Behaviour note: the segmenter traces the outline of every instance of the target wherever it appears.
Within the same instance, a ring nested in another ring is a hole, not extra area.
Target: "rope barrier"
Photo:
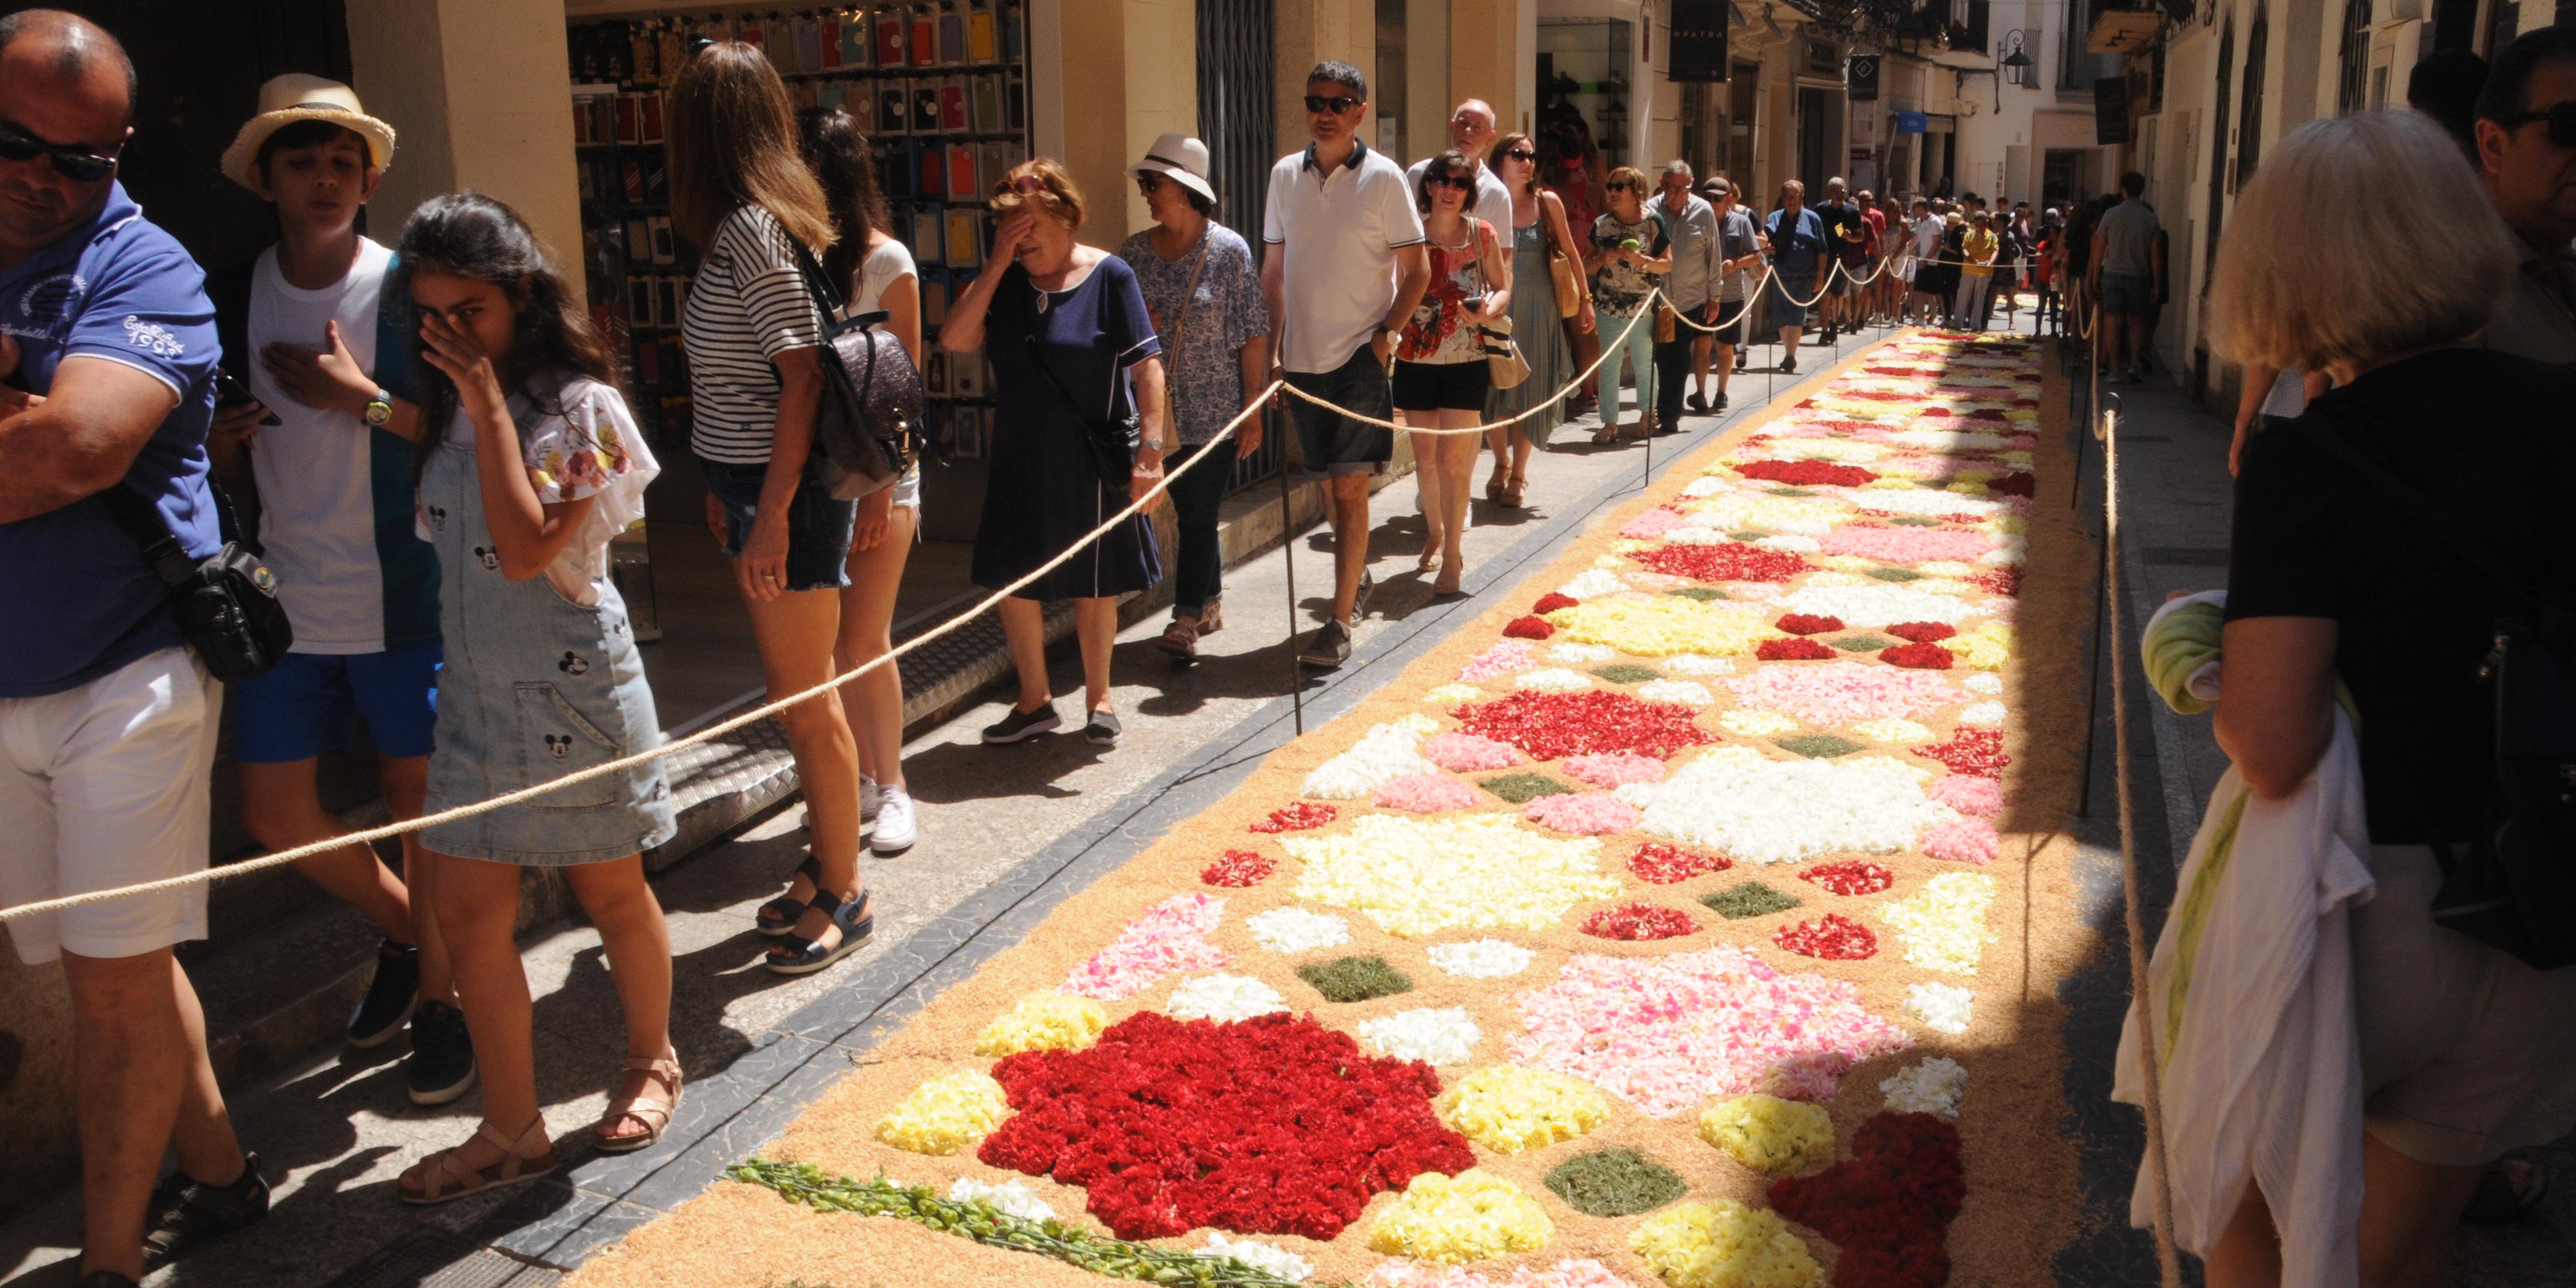
[[[541,783],[429,815],[344,834],[251,859],[151,881],[37,901],[0,910],[0,923],[110,900],[229,879],[281,866],[353,844],[368,844],[493,811],[573,785],[663,759],[825,695],[958,630],[977,617],[1069,561],[1123,523],[1150,508],[1182,474],[1220,455],[1203,449],[1169,470],[1154,486],[1073,545],[956,616],[868,662],[789,697],[774,700],[658,746]],[[1209,441],[1208,447],[1226,441],[1267,403],[1285,393],[1365,424],[1417,434],[1449,435],[1482,434],[1533,417],[1571,394],[1623,349],[1635,326],[1653,315],[1654,302],[1665,297],[1658,286],[1649,290],[1647,307],[1629,319],[1615,344],[1604,344],[1602,355],[1545,401],[1504,420],[1456,430],[1413,427],[1351,411],[1282,380],[1273,380]],[[1767,284],[1777,271],[1766,267],[1764,280]],[[1690,325],[1712,333],[1721,328]]]
[[[2179,1288],[2181,1282],[2173,1232],[2173,1201],[2161,1099],[2161,1065],[2150,1002],[2149,946],[2145,936],[2132,795],[2126,641],[2120,618],[2124,598],[2120,580],[2116,411],[2105,411],[2094,431],[2104,444],[2105,505],[2105,610],[2113,695],[2118,821],[2122,854],[2126,933],[2143,1073],[2144,1111],[2148,1133],[2147,1163],[2156,1186],[2155,1242],[2163,1288]]]

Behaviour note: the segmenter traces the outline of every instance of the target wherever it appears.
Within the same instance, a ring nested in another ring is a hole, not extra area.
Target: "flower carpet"
[[[2013,811],[2069,740],[2041,736],[2024,632],[2080,651],[2080,619],[2025,598],[2043,464],[2041,351],[2011,338],[1906,331],[1838,368],[1774,417],[1718,442],[1577,541],[1568,554],[1342,718],[1282,749],[1231,797],[1094,884],[884,1042],[757,1162],[580,1270],[572,1285],[647,1283],[657,1256],[751,1222],[773,1238],[823,1247],[863,1222],[873,1255],[855,1282],[1505,1288],[1900,1288],[2047,1282],[2050,1253],[2074,1235],[2073,1153],[2054,1134],[2063,1065],[2047,980],[2081,936],[2043,931],[2063,854]]]

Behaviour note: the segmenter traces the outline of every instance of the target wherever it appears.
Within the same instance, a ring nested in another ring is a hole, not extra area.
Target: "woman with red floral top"
[[[1476,162],[1454,148],[1430,160],[1420,177],[1416,200],[1423,213],[1432,282],[1400,335],[1393,380],[1394,406],[1407,414],[1409,424],[1454,431],[1479,425],[1491,385],[1481,331],[1508,316],[1511,267],[1492,226],[1465,213],[1476,189]],[[1436,558],[1441,564],[1435,594],[1458,594],[1464,570],[1461,546],[1480,436],[1467,433],[1415,433],[1411,435],[1422,502],[1431,529],[1418,567],[1427,572]]]

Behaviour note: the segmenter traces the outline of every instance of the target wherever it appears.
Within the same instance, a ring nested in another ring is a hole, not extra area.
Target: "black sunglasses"
[[[118,163],[116,155],[97,155],[81,145],[54,144],[14,125],[0,124],[0,157],[13,162],[25,162],[42,155],[47,156],[57,173],[76,182],[95,182],[112,174]]]
[[[2527,111],[2510,118],[2506,123],[2513,128],[2535,121],[2547,121],[2547,136],[2550,143],[2561,148],[2576,148],[2576,103],[2559,103],[2544,111]]]
[[[1158,175],[1148,173],[1136,175],[1140,191],[1150,194],[1158,190],[1163,182],[1162,178]]]
[[[1516,148],[1508,151],[1504,154],[1507,159],[1522,161],[1534,161],[1536,156],[1535,151],[1525,148]]]
[[[1461,192],[1473,192],[1477,186],[1475,180],[1469,176],[1451,174],[1430,176],[1424,180],[1425,188],[1444,186]]]
[[[1335,114],[1345,114],[1362,104],[1366,100],[1349,96],[1326,96],[1309,94],[1304,97],[1305,108],[1310,113],[1330,111]]]
[[[1626,181],[1613,181],[1605,184],[1605,191],[1619,192],[1632,190],[1633,185]]]

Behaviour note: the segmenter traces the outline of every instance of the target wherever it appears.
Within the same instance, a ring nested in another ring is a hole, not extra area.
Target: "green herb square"
[[[1682,1177],[1632,1148],[1613,1148],[1578,1154],[1546,1173],[1544,1184],[1578,1212],[1599,1217],[1617,1217],[1643,1213],[1680,1198],[1688,1189]]]
[[[1626,685],[1644,683],[1659,678],[1659,672],[1650,667],[1631,663],[1617,663],[1596,668],[1591,674],[1610,683]]]
[[[1724,592],[1713,587],[1697,586],[1686,586],[1669,590],[1667,594],[1702,602],[1722,600],[1729,598]]]
[[[1923,574],[1907,569],[1888,567],[1870,569],[1866,575],[1882,581],[1894,583],[1904,583],[1920,579]]]
[[[1519,805],[1542,796],[1569,793],[1575,789],[1542,774],[1525,771],[1482,779],[1479,786],[1510,803]]]
[[[1332,1003],[1351,1003],[1412,991],[1412,981],[1380,958],[1372,955],[1343,957],[1328,962],[1299,966],[1295,972]]]
[[[1813,758],[1831,758],[1862,750],[1864,745],[1830,734],[1809,734],[1780,739],[1774,744],[1799,756]]]
[[[1757,881],[1747,881],[1738,885],[1702,897],[1700,903],[1729,920],[1749,919],[1801,907],[1801,900]]]
[[[1870,652],[1894,646],[1897,641],[1873,635],[1864,634],[1827,641],[1834,648],[1848,652]]]

